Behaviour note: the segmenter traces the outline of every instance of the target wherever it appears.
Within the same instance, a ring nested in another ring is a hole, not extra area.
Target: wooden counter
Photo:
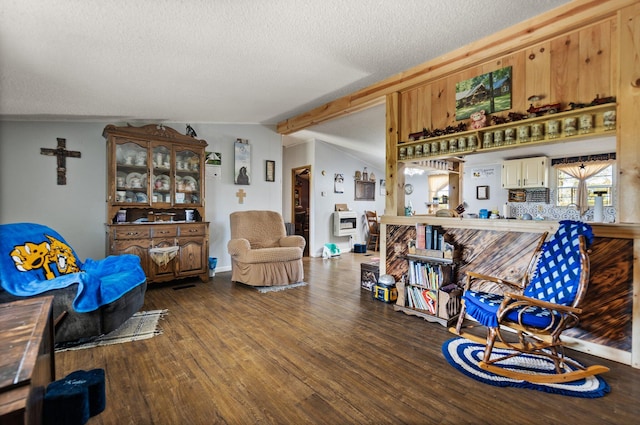
[[[595,237],[590,256],[591,269],[589,287],[584,302],[580,325],[565,334],[570,337],[572,348],[640,368],[640,303],[634,294],[640,294],[640,224],[625,224],[589,223],[593,228]],[[381,242],[380,255],[387,260],[380,263],[380,274],[392,274],[398,281],[407,271],[407,241],[416,238],[415,224],[420,223],[441,226],[446,232],[447,240],[454,244],[457,254],[457,282],[462,283],[467,270],[517,280],[524,273],[541,233],[547,231],[552,234],[557,228],[557,221],[448,218],[429,216],[385,216],[381,216]],[[500,288],[487,285],[481,289],[500,292]]]
[[[9,425],[18,424],[42,424],[42,412],[45,389],[48,383],[55,379],[52,308],[53,296],[26,299],[0,305],[0,423]]]
[[[557,228],[557,221],[545,220],[497,219],[458,218],[442,217],[437,217],[433,215],[393,216],[383,215],[380,220],[382,224],[413,225],[417,223],[433,224],[451,228],[481,229],[492,230],[503,230],[519,232],[534,232],[541,233],[545,231],[554,232]],[[608,223],[597,223],[589,222],[593,229],[596,236],[617,238],[640,239],[640,224]]]

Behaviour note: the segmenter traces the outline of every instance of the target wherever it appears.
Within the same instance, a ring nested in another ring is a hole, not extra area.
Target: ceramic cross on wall
[[[80,158],[82,154],[78,151],[66,151],[66,139],[62,138],[57,138],[58,144],[57,149],[41,148],[41,154],[49,156],[57,156],[57,185],[66,185],[66,158],[69,157]]]
[[[236,193],[237,198],[238,196],[239,204],[243,204],[244,202],[244,198],[246,195],[246,194],[243,189],[239,189]]]

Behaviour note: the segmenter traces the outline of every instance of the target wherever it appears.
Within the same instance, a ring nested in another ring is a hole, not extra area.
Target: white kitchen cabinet
[[[537,157],[509,160],[503,161],[502,170],[502,189],[531,188],[545,188],[549,186],[548,177],[548,158],[544,156]]]

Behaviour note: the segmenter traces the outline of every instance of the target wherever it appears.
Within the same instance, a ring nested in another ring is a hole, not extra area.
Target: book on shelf
[[[434,249],[432,246],[432,233],[433,229],[431,225],[426,225],[425,228],[425,246],[421,249],[426,249],[431,250],[429,249]]]
[[[427,311],[430,314],[436,315],[438,307],[437,290],[432,290],[421,288],[416,286],[407,287],[407,303],[410,308]]]
[[[425,263],[408,259],[408,284],[420,286],[437,291],[442,286],[448,284],[451,278],[452,267],[448,265]]]
[[[437,291],[427,290],[422,290],[421,295],[425,302],[425,309],[431,314],[436,314],[437,310],[438,303],[437,296]]]
[[[419,249],[425,249],[426,237],[426,225],[418,223],[416,225],[416,248]]]
[[[442,227],[438,226],[432,226],[432,232],[431,249],[441,251],[443,247],[443,244],[445,231]]]

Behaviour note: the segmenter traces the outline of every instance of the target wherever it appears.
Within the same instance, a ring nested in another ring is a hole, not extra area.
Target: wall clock
[[[413,188],[412,184],[405,184],[404,188],[405,194],[409,195],[413,192]]]

